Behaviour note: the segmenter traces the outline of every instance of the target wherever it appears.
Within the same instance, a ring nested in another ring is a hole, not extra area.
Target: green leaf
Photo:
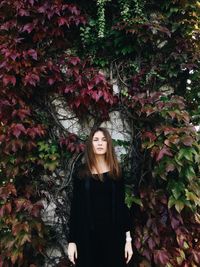
[[[190,247],[188,243],[185,241],[184,240],[183,247],[186,251],[189,247]]]
[[[50,171],[54,171],[59,164],[59,162],[57,161],[51,161],[53,162],[48,162],[44,164],[44,168],[50,170]]]
[[[193,161],[193,155],[197,154],[196,153],[195,149],[193,148],[181,148],[178,154],[178,158],[179,160],[184,158],[190,161]]]
[[[175,187],[177,188],[172,189],[173,197],[174,195],[175,199],[178,199],[181,195],[181,190],[180,192],[179,188]]]
[[[180,213],[183,209],[185,205],[182,201],[178,200],[176,200],[175,205],[176,210]]]
[[[171,195],[168,201],[168,208],[171,208],[174,204],[175,206],[176,200],[173,196],[172,196]]]
[[[140,198],[134,197],[132,197],[132,202],[137,204],[142,207],[143,207],[143,204]]]
[[[191,180],[196,177],[196,173],[195,172],[193,166],[189,165],[191,166],[188,166],[185,170],[185,176],[189,179],[187,180]]]
[[[196,206],[200,206],[200,198],[195,195],[197,194],[193,194],[195,193],[189,191],[186,189],[185,188],[185,192],[186,198],[187,200],[192,201],[194,202]]]
[[[168,203],[168,208],[172,208],[170,207],[175,206],[175,208],[179,213],[181,212],[185,205],[185,203],[183,201],[175,199],[173,196],[170,196]]]

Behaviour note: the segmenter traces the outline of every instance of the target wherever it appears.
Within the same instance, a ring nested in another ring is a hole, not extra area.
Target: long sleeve
[[[122,212],[124,228],[125,232],[130,231],[131,229],[132,224],[131,219],[131,215],[130,210],[125,203],[125,184],[124,179],[122,176],[120,183],[120,196],[122,203]]]
[[[76,243],[77,239],[77,232],[78,216],[79,198],[80,198],[79,189],[80,183],[79,185],[79,180],[76,175],[73,175],[73,183],[72,197],[70,213],[69,224],[69,235],[68,242],[72,242]]]

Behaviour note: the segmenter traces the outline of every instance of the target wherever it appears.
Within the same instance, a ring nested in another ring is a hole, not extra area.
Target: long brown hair
[[[118,180],[121,174],[121,172],[120,167],[116,156],[114,148],[112,143],[112,139],[110,134],[107,129],[102,127],[98,127],[91,130],[90,134],[86,143],[85,154],[86,165],[88,170],[90,173],[91,174],[93,169],[95,168],[97,170],[99,179],[101,180],[101,175],[99,172],[97,165],[95,154],[93,148],[93,137],[95,133],[99,131],[103,132],[107,142],[107,151],[105,155],[105,160],[108,165],[110,170],[109,173],[112,178]]]

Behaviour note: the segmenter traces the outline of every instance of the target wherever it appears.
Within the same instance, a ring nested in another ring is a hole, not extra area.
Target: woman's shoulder
[[[82,163],[80,164],[74,168],[74,169],[73,173],[76,178],[83,179],[87,176],[87,167],[85,163]]]

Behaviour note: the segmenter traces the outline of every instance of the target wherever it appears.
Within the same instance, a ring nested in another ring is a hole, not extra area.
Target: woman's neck
[[[105,162],[105,157],[101,155],[97,155],[96,158],[97,167],[99,172],[101,173],[109,171],[109,167],[106,161]],[[93,170],[95,174],[97,171],[97,170]]]

